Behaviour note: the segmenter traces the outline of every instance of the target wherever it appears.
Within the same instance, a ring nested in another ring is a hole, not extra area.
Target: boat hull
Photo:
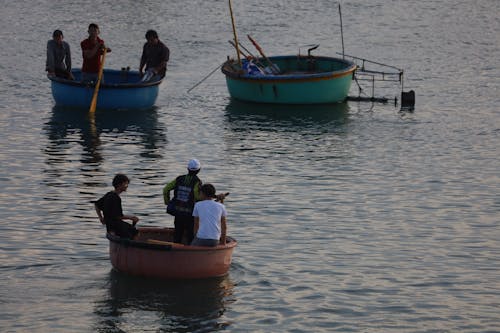
[[[127,240],[108,234],[110,259],[114,269],[127,274],[159,278],[178,279],[197,279],[223,276],[227,274],[232,260],[232,254],[237,242],[230,237],[228,244],[215,247],[188,246],[169,242],[174,233],[172,228],[139,228],[140,232],[136,240]]]
[[[278,56],[269,59],[280,68],[281,74],[251,75],[237,71],[239,67],[233,60],[229,60],[222,66],[222,71],[225,75],[227,87],[231,97],[245,101],[264,103],[295,104],[312,104],[335,103],[344,101],[348,95],[356,65],[352,62],[337,58],[327,57],[316,57]]]
[[[104,80],[101,84],[99,89],[97,101],[97,108],[104,109],[143,109],[152,107],[155,103],[159,92],[159,86],[162,81],[162,79],[153,82],[141,83],[138,71],[131,71],[104,70],[103,76]],[[54,77],[50,77],[53,98],[58,106],[89,108],[95,89],[95,83],[85,83],[81,82],[81,70],[72,70],[76,80],[68,80]]]

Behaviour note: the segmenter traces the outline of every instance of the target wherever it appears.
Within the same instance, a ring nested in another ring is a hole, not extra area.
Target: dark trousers
[[[174,220],[175,231],[174,234],[174,243],[182,243],[183,238],[186,237],[187,244],[191,243],[194,237],[194,218],[191,216],[176,216]]]
[[[114,221],[106,224],[108,232],[112,231],[118,236],[124,238],[132,239],[138,234],[138,230],[135,227],[128,223],[123,221]]]
[[[67,70],[59,69],[60,68],[55,68],[55,73],[56,77],[58,77],[66,79],[72,79],[72,77],[71,73]]]

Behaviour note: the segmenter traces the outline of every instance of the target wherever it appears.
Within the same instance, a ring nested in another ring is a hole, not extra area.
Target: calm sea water
[[[500,1],[342,1],[345,53],[405,68],[405,90],[414,89],[417,97],[414,112],[400,112],[398,105],[349,102],[337,105],[300,107],[261,106],[230,101],[222,74],[216,71],[188,95],[189,89],[234,53],[227,41],[233,37],[228,7],[225,1],[90,1],[2,1],[0,28],[0,161],[0,280],[0,332],[311,332],[500,332],[500,233],[499,222],[500,52]],[[165,183],[184,171],[187,160],[194,156],[202,162],[201,179],[231,193],[226,205],[229,212],[229,233],[239,240],[228,277],[198,281],[162,281],[125,276],[112,270],[108,258],[108,244],[90,203],[110,189],[113,175],[122,171],[133,179],[123,199],[125,211],[140,216],[140,225],[173,226],[173,220],[164,213],[161,191]],[[171,50],[169,70],[155,108],[144,112],[96,112],[96,128],[91,127],[86,112],[55,107],[44,71],[45,45],[54,29],[61,28],[72,47],[75,68],[81,65],[80,43],[90,22],[99,23],[102,37],[113,50],[106,60],[108,68],[137,67],[146,29],[155,28]],[[309,44],[321,44],[314,54],[331,55],[342,51],[337,1],[234,1],[233,8],[240,39],[250,48],[245,36],[251,33],[268,55],[304,53]],[[392,97],[400,94],[398,86],[384,86],[375,93]],[[353,84],[351,95],[359,93]]]

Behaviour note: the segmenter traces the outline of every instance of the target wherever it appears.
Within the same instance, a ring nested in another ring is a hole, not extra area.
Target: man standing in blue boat
[[[55,30],[53,33],[53,39],[47,42],[47,48],[46,71],[48,72],[48,76],[54,76],[66,79],[75,80],[71,72],[71,53],[69,44],[63,40],[63,34],[61,30]]]
[[[191,243],[194,237],[194,219],[192,215],[195,202],[200,200],[200,196],[199,189],[201,188],[202,182],[197,176],[201,168],[200,162],[196,159],[191,159],[187,164],[188,174],[179,176],[164,187],[163,192],[164,202],[167,207],[167,213],[175,216],[174,223],[175,228],[174,239],[174,243],[181,243],[185,235],[186,237],[187,244]],[[175,191],[172,200],[170,197],[170,191]]]
[[[101,66],[101,56],[106,49],[106,52],[111,52],[111,49],[106,47],[103,40],[98,37],[100,31],[98,25],[94,23],[91,23],[88,28],[88,33],[89,37],[81,42],[81,46],[83,59],[82,70],[82,81],[86,82],[93,81],[97,81],[99,70]]]
[[[164,43],[160,41],[157,32],[154,30],[147,30],[145,37],[147,41],[144,45],[139,67],[139,71],[142,77],[142,81],[149,81],[159,79],[165,75],[170,53],[168,47]],[[143,72],[144,66],[145,68],[145,72]]]
[[[106,225],[107,232],[112,232],[120,237],[132,239],[138,234],[138,230],[134,227],[139,220],[137,216],[131,215],[124,215],[123,213],[120,194],[127,190],[129,183],[129,178],[123,174],[117,174],[113,179],[112,183],[114,190],[109,192],[95,202],[95,209],[98,217],[101,223]],[[132,225],[124,221],[122,220],[132,220]]]

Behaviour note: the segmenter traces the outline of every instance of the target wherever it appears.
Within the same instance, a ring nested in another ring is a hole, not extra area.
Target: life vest
[[[195,202],[194,195],[194,188],[197,183],[201,184],[201,180],[195,175],[183,175],[176,178],[176,185],[174,189],[174,193],[175,205],[176,216],[192,216],[193,211]]]

